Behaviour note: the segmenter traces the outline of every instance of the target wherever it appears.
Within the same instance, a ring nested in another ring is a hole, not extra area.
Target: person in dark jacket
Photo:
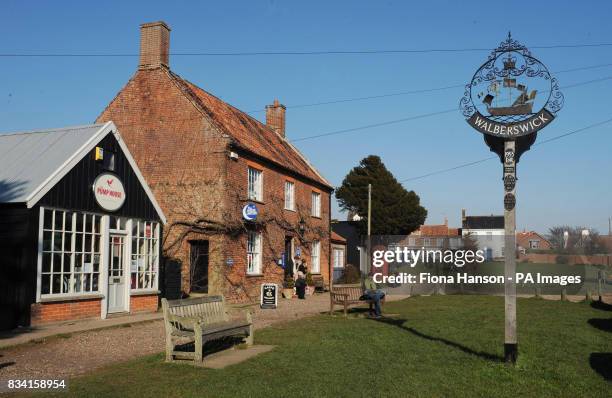
[[[305,299],[306,282],[305,278],[301,272],[298,272],[298,277],[295,283],[296,291],[297,295],[299,299]]]

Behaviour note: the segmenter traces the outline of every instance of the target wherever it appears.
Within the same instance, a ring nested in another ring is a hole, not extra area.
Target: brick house
[[[549,250],[551,249],[551,245],[549,241],[544,237],[538,233],[534,231],[525,231],[521,232],[516,232],[516,242],[517,248],[519,252],[524,254],[528,249]]]
[[[277,101],[266,107],[266,125],[177,75],[169,68],[169,42],[170,28],[163,22],[141,24],[140,61],[137,71],[98,118],[99,122],[112,120],[119,128],[130,150],[168,219],[164,232],[163,251],[168,268],[181,264],[181,288],[183,292],[222,293],[231,301],[252,301],[258,298],[260,284],[264,282],[282,283],[287,269],[291,269],[293,257],[299,254],[313,274],[320,274],[329,283],[330,255],[330,197],[333,187],[285,137],[285,107]]]

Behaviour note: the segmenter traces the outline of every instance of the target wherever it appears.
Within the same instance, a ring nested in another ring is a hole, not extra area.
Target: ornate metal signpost
[[[538,131],[547,126],[563,106],[564,98],[560,91],[556,78],[552,77],[546,66],[536,59],[526,47],[513,39],[509,33],[508,38],[492,51],[487,60],[475,73],[470,83],[466,86],[464,95],[460,102],[460,108],[470,125],[484,136],[485,142],[493,152],[497,153],[503,165],[505,238],[504,243],[505,269],[505,342],[504,349],[506,362],[515,363],[518,355],[518,347],[516,315],[516,286],[515,282],[516,262],[516,221],[515,217],[516,195],[516,167],[521,155],[530,148],[536,139]]]

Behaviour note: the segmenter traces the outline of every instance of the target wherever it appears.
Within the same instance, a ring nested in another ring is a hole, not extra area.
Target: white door
[[[108,313],[113,313],[126,311],[126,286],[124,274],[125,270],[125,255],[124,250],[125,237],[121,235],[116,235],[110,234],[109,262],[108,285]]]

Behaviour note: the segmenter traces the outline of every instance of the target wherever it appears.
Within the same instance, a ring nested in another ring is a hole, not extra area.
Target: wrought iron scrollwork
[[[564,106],[564,97],[560,90],[557,79],[552,77],[546,66],[533,56],[528,48],[512,38],[509,32],[507,39],[501,42],[499,46],[490,53],[486,62],[476,71],[470,83],[465,86],[464,94],[459,103],[459,108],[465,118],[469,118],[478,110],[472,97],[472,89],[483,83],[493,82],[499,79],[512,78],[523,76],[530,78],[539,78],[549,82],[549,88],[541,93],[549,92],[548,98],[542,107],[555,114]],[[531,114],[519,115],[497,116],[491,118],[502,123],[514,123],[529,118]],[[500,67],[500,59],[504,65]]]

